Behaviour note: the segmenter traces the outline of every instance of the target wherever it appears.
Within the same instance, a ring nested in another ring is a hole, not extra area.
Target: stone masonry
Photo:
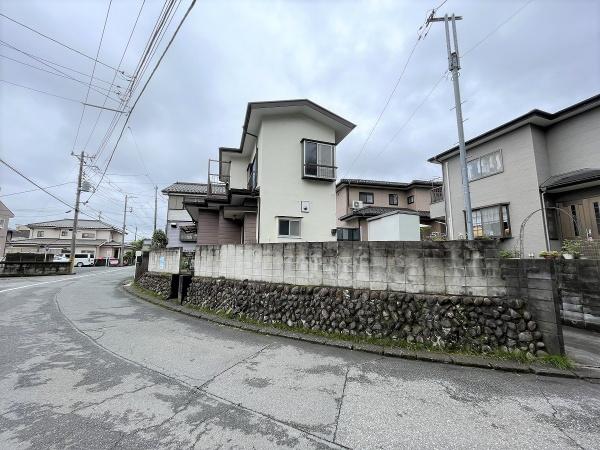
[[[141,287],[145,289],[149,290],[155,293],[162,298],[165,299],[169,298],[171,291],[171,276],[166,274],[154,273],[150,272],[146,272],[138,279],[136,283]]]
[[[456,349],[486,352],[497,350],[527,353],[531,356],[546,354],[542,334],[523,300],[495,297],[434,295],[315,286],[304,286],[258,282],[196,277],[192,279],[185,302],[215,311],[225,312],[236,318],[247,318],[267,324],[279,323],[315,331],[333,332],[359,336],[369,336],[402,340],[450,350]]]

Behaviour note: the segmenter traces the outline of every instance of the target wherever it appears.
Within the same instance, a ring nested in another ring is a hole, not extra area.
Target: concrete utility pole
[[[456,20],[462,20],[462,16],[455,16],[453,13],[450,17],[446,14],[443,18],[430,18],[427,22],[445,22],[445,28],[449,68],[452,75],[454,90],[456,119],[459,139],[459,152],[462,178],[464,206],[466,214],[467,235],[467,239],[474,240],[471,200],[466,159],[466,152],[464,136],[463,122],[459,82],[459,78],[460,60],[458,48],[458,41],[456,29]],[[452,24],[454,51],[452,51],[451,46],[449,26],[450,20]]]
[[[137,239],[137,225],[135,228],[134,237],[134,241],[138,240]]]
[[[85,154],[82,150],[79,157],[75,155],[79,160],[79,168],[76,195],[74,214],[72,234],[71,240],[70,257],[70,273],[73,273],[75,253],[76,251],[76,240],[78,221],[81,190],[83,174],[83,169]]]
[[[126,193],[125,197],[124,216],[123,220],[122,239],[121,245],[120,260],[120,266],[123,266],[125,245],[124,243],[125,237],[126,223],[127,205],[128,197]]]
[[[158,187],[156,186],[154,187],[155,191],[155,195],[154,216],[154,231],[156,231],[157,227],[157,191]]]

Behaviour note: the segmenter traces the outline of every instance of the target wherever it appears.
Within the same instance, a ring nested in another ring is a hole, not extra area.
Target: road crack
[[[556,408],[551,402],[549,398],[543,390],[541,386],[539,386],[540,393],[543,397],[552,410],[553,411],[552,416],[555,422],[556,427],[563,435],[579,449],[585,450],[585,448],[580,444],[564,430],[560,424],[560,421],[558,417],[559,412]]]
[[[339,420],[341,413],[343,403],[345,396],[346,388],[348,380],[348,376],[352,366],[348,366],[348,367],[345,374],[344,382],[340,399],[339,400],[339,404],[335,422],[335,427],[333,437],[333,442],[336,442],[338,428]]]

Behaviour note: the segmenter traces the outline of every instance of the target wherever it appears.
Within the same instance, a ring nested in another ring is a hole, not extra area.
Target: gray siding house
[[[185,251],[194,251],[197,239],[197,227],[188,212],[184,207],[184,198],[191,199],[201,199],[206,197],[207,193],[207,184],[188,182],[177,182],[163,189],[161,192],[168,196],[168,205],[166,229],[165,230],[168,241],[167,247],[172,248],[181,247]]]
[[[549,249],[560,249],[562,240],[567,238],[600,239],[600,94],[554,113],[534,110],[466,142],[468,172],[473,211],[474,233],[476,237],[489,237],[501,239],[504,249],[520,249],[519,239],[521,224],[526,221],[522,241],[525,256]],[[453,147],[428,160],[442,166],[444,209],[449,240],[464,238],[466,230],[458,147]]]

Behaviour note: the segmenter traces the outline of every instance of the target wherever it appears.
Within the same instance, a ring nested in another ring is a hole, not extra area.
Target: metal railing
[[[431,202],[432,204],[444,201],[443,186],[439,186],[432,188],[430,193],[431,197]]]
[[[209,158],[208,169],[207,196],[227,196],[230,180],[230,167],[231,163],[228,161],[213,160]]]
[[[320,164],[316,163],[304,163],[304,177],[310,177],[326,179],[336,179],[336,174],[337,166]]]

